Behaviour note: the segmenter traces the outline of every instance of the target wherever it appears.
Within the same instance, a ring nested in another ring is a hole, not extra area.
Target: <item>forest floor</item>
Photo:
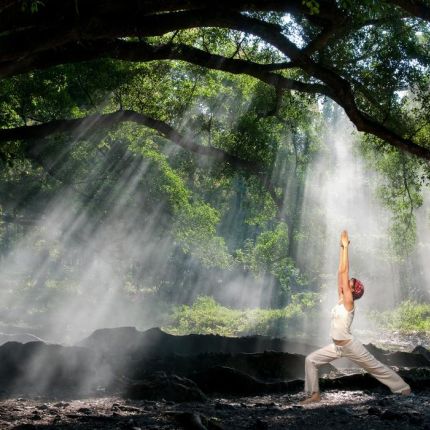
[[[131,430],[148,429],[219,429],[231,430],[250,429],[339,429],[350,430],[415,429],[430,430],[430,389],[411,396],[392,395],[383,388],[371,391],[342,391],[328,390],[323,393],[323,400],[318,404],[300,406],[301,394],[280,394],[246,397],[233,397],[227,398],[213,397],[205,403],[178,403],[166,401],[137,401],[127,400],[117,397],[104,397],[73,400],[38,398],[17,398],[0,400],[0,429],[127,429]]]

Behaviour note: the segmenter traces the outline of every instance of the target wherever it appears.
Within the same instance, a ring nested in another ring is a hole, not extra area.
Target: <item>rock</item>
[[[70,405],[69,403],[65,402],[60,402],[56,403],[52,406],[60,408],[64,408]]]
[[[262,353],[241,353],[233,355],[226,361],[225,366],[233,368],[254,377],[264,379],[290,379],[303,378],[305,365],[304,361],[305,357],[303,355],[284,353],[286,352],[266,351]]]
[[[257,419],[255,423],[254,428],[256,430],[267,430],[269,428],[268,423],[260,419]]]
[[[374,406],[369,407],[367,411],[368,415],[377,416],[381,418],[381,420],[388,421],[403,421],[407,420],[412,426],[418,425],[419,426],[423,425],[424,417],[421,413],[413,411],[412,412],[407,409],[404,409],[401,404],[399,404],[396,402],[392,402],[388,399],[384,398],[376,402],[380,405],[386,406],[388,404],[393,405],[396,409],[390,408],[384,409]],[[387,402],[382,401],[387,399]],[[351,414],[352,418],[354,414]]]
[[[340,407],[337,411],[337,412],[339,415],[348,416],[352,416],[351,411],[346,408]]]
[[[430,351],[421,345],[417,345],[412,352],[413,353],[417,354],[421,354],[423,356],[430,362]]]
[[[357,390],[364,389],[379,387],[385,387],[369,374],[365,373],[366,374],[355,374],[334,378],[320,378],[320,386],[325,389]]]
[[[410,424],[415,425],[420,425],[422,424],[424,419],[422,415],[418,413],[414,412],[410,413],[405,413],[405,415],[408,419]]]
[[[187,402],[191,401],[204,402],[207,400],[205,395],[192,380],[174,375],[168,375],[163,372],[159,372],[143,380],[129,382],[124,385],[123,396],[133,399],[140,399],[159,400],[163,399],[176,402]]]
[[[44,342],[44,340],[32,334],[26,333],[0,333],[0,345],[2,345],[8,342],[17,342],[21,343],[38,342]]]
[[[74,395],[87,392],[109,379],[110,375],[108,370],[102,366],[95,354],[87,349],[74,347],[66,347],[58,345],[48,345],[42,342],[32,342],[23,344],[15,342],[8,342],[0,347],[0,386],[10,393],[18,392],[29,394],[66,393]]]
[[[274,339],[262,336],[254,336],[242,338],[228,338],[220,336],[204,335],[172,336],[156,328],[141,332],[132,327],[98,330],[81,342],[81,347],[65,347],[58,345],[48,345],[40,341],[23,344],[10,342],[0,346],[0,387],[6,390],[7,394],[14,393],[48,395],[82,395],[91,392],[100,394],[100,389],[110,384],[113,391],[121,390],[126,396],[145,399],[164,399],[168,401],[205,401],[203,391],[247,395],[282,392],[294,393],[303,389],[303,382],[297,378],[304,378],[304,356],[285,352],[286,347],[296,348],[297,344],[291,343],[284,339]],[[425,390],[430,381],[429,351],[419,346],[411,353],[389,353],[370,344],[366,347],[378,358],[391,365],[405,365],[415,367],[411,370],[402,369],[400,373],[414,390]],[[323,378],[321,384],[323,388],[352,389],[369,390],[379,386],[384,391],[385,387],[368,375],[358,374],[333,379]],[[126,383],[118,383],[113,375],[124,375]],[[317,347],[303,346],[302,350],[312,350]],[[334,368],[329,366],[326,370],[335,373]],[[56,407],[65,407],[58,403]]]
[[[424,355],[415,351],[411,352],[389,352],[381,349],[377,347],[372,344],[367,344],[369,345],[364,345],[366,349],[380,361],[385,364],[390,366],[409,367],[423,367],[430,366],[430,360]]]
[[[404,414],[391,410],[386,410],[380,415],[381,419],[386,420],[391,420],[389,421],[398,420],[403,420],[406,418]]]
[[[240,394],[244,395],[249,394],[255,394],[264,392],[264,384],[252,377],[234,369],[222,366],[217,366],[209,369],[197,372],[191,376],[192,380],[206,393],[223,393]]]
[[[262,336],[255,336],[239,338],[233,338],[211,335],[198,335],[176,336],[170,335],[156,328],[141,332],[132,327],[123,327],[114,329],[103,329],[95,331],[92,335],[82,341],[77,345],[89,348],[100,357],[107,360],[115,373],[136,380],[140,380],[157,371],[163,371],[180,376],[189,377],[192,372],[202,370],[216,366],[224,366],[234,368],[257,378],[280,379],[295,379],[304,377],[304,356],[285,352],[289,347],[293,350],[308,351],[318,348],[311,346],[303,346],[280,339],[274,339]],[[321,369],[322,373],[334,370],[330,364]]]
[[[36,425],[30,424],[22,424],[20,425],[16,426],[15,425],[14,430],[37,430],[38,427]]]
[[[219,419],[215,418],[209,418],[206,425],[208,429],[209,430],[224,430],[224,428]]]
[[[187,430],[209,430],[203,423],[200,414],[193,412],[173,412],[168,414],[175,419],[175,421],[182,427]]]
[[[387,398],[383,398],[377,401],[378,406],[379,405],[382,406],[388,406],[392,404],[392,402]]]
[[[369,415],[379,416],[382,413],[380,409],[377,408],[372,406],[373,407],[369,407],[367,411]]]
[[[320,386],[325,389],[359,390],[379,388],[385,392],[389,392],[389,389],[384,385],[367,373],[360,373],[334,378],[320,378]],[[410,385],[413,391],[427,390],[430,385],[430,368],[418,368],[416,369],[402,369],[398,372],[403,379]]]
[[[430,386],[430,368],[417,368],[415,369],[400,369],[398,373],[399,373],[402,378],[410,385],[413,391],[419,391],[428,389]]]
[[[319,348],[319,346],[311,345],[258,335],[241,337],[227,337],[216,335],[203,335],[193,334],[182,336],[176,336],[165,333],[159,328],[152,328],[143,332],[139,331],[134,327],[118,327],[120,328],[102,329],[97,330],[88,337],[79,342],[77,346],[87,347],[108,354],[114,351],[122,351],[126,354],[138,351],[151,355],[164,356],[172,354],[187,355],[193,355],[212,352],[221,353],[233,353],[274,351],[296,353],[305,355]]]
[[[233,354],[227,353],[207,353],[190,356],[171,355],[160,357],[152,357],[142,356],[138,351],[131,357],[117,357],[113,359],[112,365],[117,374],[122,374],[131,379],[142,379],[155,372],[162,371],[180,376],[189,377],[196,371],[203,371],[209,368],[218,366],[229,367],[259,379],[278,380],[290,380],[304,378],[304,356],[282,352],[266,351],[267,352]],[[331,365],[326,365],[319,373],[323,375],[335,370]]]
[[[303,381],[281,382],[271,382],[267,383],[259,380],[251,376],[232,368],[221,366],[217,366],[200,372],[195,373],[189,377],[206,393],[221,393],[247,395],[254,395],[262,393],[295,391],[303,389]]]
[[[215,405],[215,409],[228,409],[232,410],[236,409],[235,406],[231,405],[232,404],[226,403],[216,402]]]
[[[123,405],[119,405],[118,408],[120,410],[126,412],[134,412],[139,413],[143,411],[141,409],[136,407]]]

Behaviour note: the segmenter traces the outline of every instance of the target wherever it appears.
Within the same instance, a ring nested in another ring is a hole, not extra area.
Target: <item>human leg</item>
[[[364,369],[382,383],[389,387],[393,393],[410,394],[410,386],[395,372],[392,369],[378,361],[373,355],[368,352],[360,342],[354,339],[354,340],[346,345],[342,349],[342,356],[346,357]]]
[[[311,395],[312,401],[319,401],[319,393],[318,368],[322,365],[330,362],[339,357],[335,345],[332,343],[324,347],[313,352],[306,357],[305,362],[305,392]],[[304,401],[308,403],[308,401]]]

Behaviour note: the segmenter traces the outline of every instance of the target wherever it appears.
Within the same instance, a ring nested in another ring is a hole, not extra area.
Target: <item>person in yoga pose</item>
[[[381,382],[389,387],[392,392],[407,395],[411,393],[410,386],[392,369],[376,360],[364,347],[361,343],[352,336],[350,329],[355,314],[355,301],[362,297],[364,293],[364,285],[357,279],[349,277],[349,258],[348,253],[349,241],[347,231],[342,231],[340,243],[340,255],[338,273],[338,302],[331,311],[331,324],[330,335],[332,343],[308,355],[305,360],[305,392],[309,397],[301,404],[315,403],[321,400],[319,388],[318,373],[318,368],[322,365],[341,357],[346,357],[364,369]]]

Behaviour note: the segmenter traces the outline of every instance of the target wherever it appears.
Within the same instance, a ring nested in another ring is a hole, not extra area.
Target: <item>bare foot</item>
[[[411,394],[411,389],[409,388],[404,390],[400,393],[403,395],[407,396]]]
[[[312,393],[311,397],[300,402],[301,405],[304,405],[313,403],[317,403],[321,401],[321,398],[319,393]]]

